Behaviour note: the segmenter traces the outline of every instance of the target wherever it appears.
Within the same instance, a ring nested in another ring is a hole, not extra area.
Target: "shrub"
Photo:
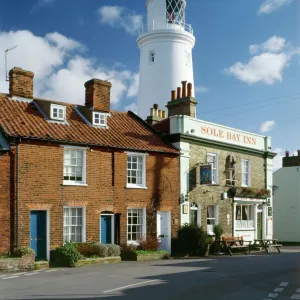
[[[21,249],[17,249],[15,253],[15,254],[17,257],[21,257],[29,254],[35,254],[35,251],[31,248],[19,248]]]
[[[76,246],[78,252],[83,256],[88,257],[92,256],[97,255],[96,253],[95,244],[93,243],[78,243],[74,246]]]
[[[102,243],[97,243],[95,244],[94,245],[95,255],[99,256],[100,257],[107,257],[108,255],[108,249],[107,245],[101,244]]]
[[[220,240],[223,233],[223,229],[221,225],[219,224],[215,225],[214,226],[213,231],[217,240]]]
[[[150,236],[145,239],[147,240],[141,240],[138,247],[139,250],[145,250],[156,251],[158,249],[159,243],[157,238],[158,237]]]
[[[108,256],[120,256],[121,250],[121,249],[119,245],[112,244],[108,244],[106,245],[108,249]]]
[[[178,231],[178,238],[180,242],[180,249],[186,254],[198,255],[203,253],[205,250],[207,236],[203,229],[196,224],[184,224]]]
[[[76,263],[81,257],[80,253],[78,252],[76,248],[76,244],[70,242],[62,246],[57,248],[53,251],[51,251],[51,253],[50,262],[52,266],[71,267],[75,266]]]

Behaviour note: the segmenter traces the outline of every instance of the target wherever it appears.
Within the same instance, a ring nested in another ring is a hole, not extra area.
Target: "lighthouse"
[[[140,50],[140,70],[138,102],[138,113],[140,117],[145,118],[151,106],[155,103],[159,105],[160,108],[164,108],[167,103],[170,99],[171,90],[176,89],[184,81],[194,84],[192,50],[195,44],[195,39],[192,26],[186,23],[185,16],[186,4],[186,0],[147,0],[146,4],[147,10],[147,22],[137,40],[138,46]],[[194,97],[194,91],[192,96]]]

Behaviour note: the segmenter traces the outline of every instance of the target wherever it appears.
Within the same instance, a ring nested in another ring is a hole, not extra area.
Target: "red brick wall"
[[[143,207],[148,208],[151,200],[159,188],[165,191],[158,193],[161,199],[159,209],[171,211],[172,224],[179,219],[179,199],[180,195],[179,184],[179,158],[165,155],[150,153],[146,159],[146,173],[147,189],[126,189],[127,154],[122,151],[113,153],[102,149],[92,148],[93,151],[87,150],[87,186],[63,186],[63,154],[64,148],[56,145],[30,144],[20,144],[19,151],[19,237],[20,246],[30,246],[30,222],[29,218],[31,210],[41,209],[50,211],[50,236],[52,249],[63,243],[63,206],[86,206],[86,236],[88,241],[99,241],[99,231],[100,213],[104,211],[113,211],[121,214],[121,242],[126,242],[127,207]],[[172,233],[175,234],[178,225],[172,225]]]
[[[10,178],[11,172],[11,154],[8,153],[4,154],[0,152],[0,225],[0,254],[7,253],[10,249],[10,215],[11,217],[10,211],[11,207],[10,203],[11,197],[10,183],[11,177]]]

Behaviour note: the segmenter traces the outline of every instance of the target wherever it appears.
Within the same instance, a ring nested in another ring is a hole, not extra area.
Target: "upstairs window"
[[[211,172],[212,180],[212,184],[217,184],[218,182],[218,155],[215,153],[208,153],[207,156],[207,163],[211,165]]]
[[[51,111],[50,118],[54,120],[65,121],[66,117],[66,107],[64,106],[53,104],[51,104]]]
[[[242,159],[242,186],[248,187],[249,185],[250,187],[250,162],[251,161]]]
[[[107,124],[107,115],[105,113],[93,112],[93,125],[100,126],[106,126]]]
[[[127,187],[146,187],[146,181],[145,168],[146,156],[142,154],[128,154],[127,159]]]
[[[64,151],[64,169],[63,173],[64,177],[64,184],[67,185],[85,184],[85,177],[86,155],[86,151],[82,149],[65,148]]]
[[[149,62],[150,64],[155,63],[155,52],[154,51],[150,51],[149,54]]]

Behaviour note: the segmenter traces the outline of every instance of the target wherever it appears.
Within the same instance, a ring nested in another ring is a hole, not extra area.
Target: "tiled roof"
[[[160,132],[169,133],[170,131],[170,120],[171,119],[167,118],[165,119],[164,119],[152,125],[154,129]]]
[[[11,99],[5,94],[0,94],[0,127],[7,136],[14,137],[20,137],[41,140],[55,141],[59,142],[100,146],[142,151],[149,151],[179,154],[179,151],[174,147],[163,142],[158,133],[132,112],[122,112],[110,111],[111,116],[107,118],[109,128],[96,128],[89,125],[79,116],[75,109],[75,105],[64,103],[52,102],[66,106],[66,119],[68,124],[62,124],[47,121],[32,101],[30,102],[15,100]]]

